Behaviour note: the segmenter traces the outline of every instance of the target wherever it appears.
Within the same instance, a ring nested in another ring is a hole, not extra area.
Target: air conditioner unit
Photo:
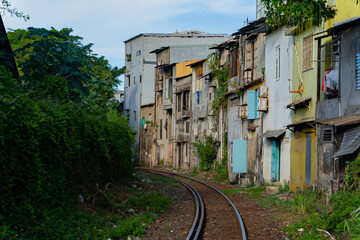
[[[238,118],[245,119],[247,118],[247,105],[243,105],[239,107],[238,112]]]
[[[258,98],[257,109],[257,111],[261,111],[265,112],[268,111],[268,99],[266,98]]]
[[[265,86],[263,85],[259,87],[259,97],[263,98],[267,98],[268,96],[268,88]]]

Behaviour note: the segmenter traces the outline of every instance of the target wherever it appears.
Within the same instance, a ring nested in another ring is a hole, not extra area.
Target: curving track
[[[245,227],[242,219],[240,214],[234,204],[221,192],[215,188],[203,182],[193,178],[185,176],[175,173],[167,171],[158,170],[147,168],[138,168],[135,170],[139,171],[151,173],[161,175],[170,178],[174,179],[179,182],[183,185],[190,191],[194,198],[196,207],[196,211],[193,223],[189,233],[186,239],[200,239],[204,238],[202,231],[205,225],[206,218],[205,217],[205,206],[201,196],[197,190],[189,184],[184,182],[180,180],[169,176],[170,175],[174,176],[188,179],[193,181],[206,187],[206,190],[203,189],[203,194],[208,192],[208,188],[210,188],[218,194],[220,194],[224,200],[229,204],[232,210],[236,217],[241,234],[241,238],[244,240],[247,240],[247,236]]]

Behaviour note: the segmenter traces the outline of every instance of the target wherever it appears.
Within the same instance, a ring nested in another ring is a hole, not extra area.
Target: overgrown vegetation
[[[271,196],[260,200],[262,206],[279,208],[299,214],[299,220],[289,226],[284,227],[283,230],[286,231],[291,239],[329,239],[329,234],[333,235],[336,239],[360,239],[360,189],[358,183],[360,175],[360,158],[349,164],[346,170],[345,189],[337,192],[330,197],[330,205],[325,205],[324,201],[321,197],[320,193],[315,190],[310,189],[299,190],[295,193],[294,197],[282,200],[275,196]]]
[[[214,99],[212,103],[211,108],[212,112],[216,119],[218,119],[220,109],[224,109],[223,110],[227,109],[228,102],[227,99],[226,94],[228,90],[229,78],[229,67],[228,65],[224,66],[220,66],[220,55],[219,51],[216,51],[208,56],[206,62],[207,60],[207,65],[210,71],[211,71],[211,75],[217,82],[217,86],[215,90]]]
[[[198,141],[191,143],[194,147],[194,152],[195,156],[199,157],[200,161],[200,170],[205,171],[207,171],[211,169],[211,167],[216,159],[217,154],[216,141],[212,136],[213,135],[205,135],[203,140],[196,140]]]
[[[91,45],[82,46],[80,37],[71,35],[71,29],[52,30],[30,28],[29,30],[18,30],[10,34],[10,41],[15,52],[21,78],[15,80],[5,68],[0,66],[0,181],[1,188],[0,211],[0,235],[4,240],[13,237],[17,239],[82,239],[97,238],[99,226],[103,226],[104,222],[99,222],[100,215],[93,216],[77,211],[76,204],[79,194],[86,196],[88,203],[101,204],[99,197],[109,182],[116,182],[127,177],[131,177],[134,169],[133,154],[134,133],[126,119],[118,114],[116,103],[111,100],[114,93],[114,88],[120,81],[116,78],[122,74],[121,69],[111,67],[106,60],[91,53]]]
[[[302,27],[311,22],[314,26],[318,26],[324,21],[334,18],[337,10],[327,5],[327,0],[292,0],[288,1],[278,0],[261,0],[264,5],[266,9],[265,12],[266,22],[272,27],[288,26],[289,27],[294,26],[298,26]]]

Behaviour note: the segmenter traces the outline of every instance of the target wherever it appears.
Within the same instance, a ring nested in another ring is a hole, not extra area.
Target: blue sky
[[[6,28],[14,29],[32,27],[39,27],[60,29],[65,27],[72,28],[75,34],[84,38],[83,43],[93,43],[94,52],[107,58],[111,65],[120,67],[124,65],[124,41],[140,33],[150,32],[163,33],[169,33],[177,31],[196,30],[211,33],[225,33],[230,34],[243,27],[247,17],[250,21],[255,20],[256,12],[256,0],[179,0],[175,1],[169,0],[101,0],[11,0],[12,6],[25,13],[30,15],[30,20],[26,22],[6,14],[3,18]]]

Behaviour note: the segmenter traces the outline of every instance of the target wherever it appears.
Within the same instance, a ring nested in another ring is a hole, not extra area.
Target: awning
[[[264,33],[268,31],[270,27],[268,25],[266,22],[264,17],[263,17],[259,19],[249,23],[249,24],[240,29],[236,32],[232,34],[232,36],[245,35],[253,33]]]
[[[351,129],[346,130],[344,133],[340,149],[335,153],[334,157],[344,156],[345,155],[350,154],[356,151],[360,146],[360,125]]]
[[[345,126],[349,125],[356,124],[360,123],[360,114],[356,115],[352,115],[335,118],[318,121],[318,123],[330,125],[333,125],[337,127],[341,126]]]
[[[304,120],[302,121],[294,122],[286,126],[286,128],[290,130],[290,131],[294,131],[289,128],[294,127],[292,128],[302,127],[308,127],[315,128],[315,121],[311,120]]]
[[[286,108],[290,109],[295,111],[295,109],[290,108],[292,107],[296,108],[303,107],[307,107],[309,106],[309,102],[310,102],[312,98],[310,97],[309,97],[299,100],[287,105]]]
[[[278,130],[270,130],[265,132],[262,136],[262,137],[269,138],[277,138],[284,134],[286,131],[285,129],[282,129]]]

